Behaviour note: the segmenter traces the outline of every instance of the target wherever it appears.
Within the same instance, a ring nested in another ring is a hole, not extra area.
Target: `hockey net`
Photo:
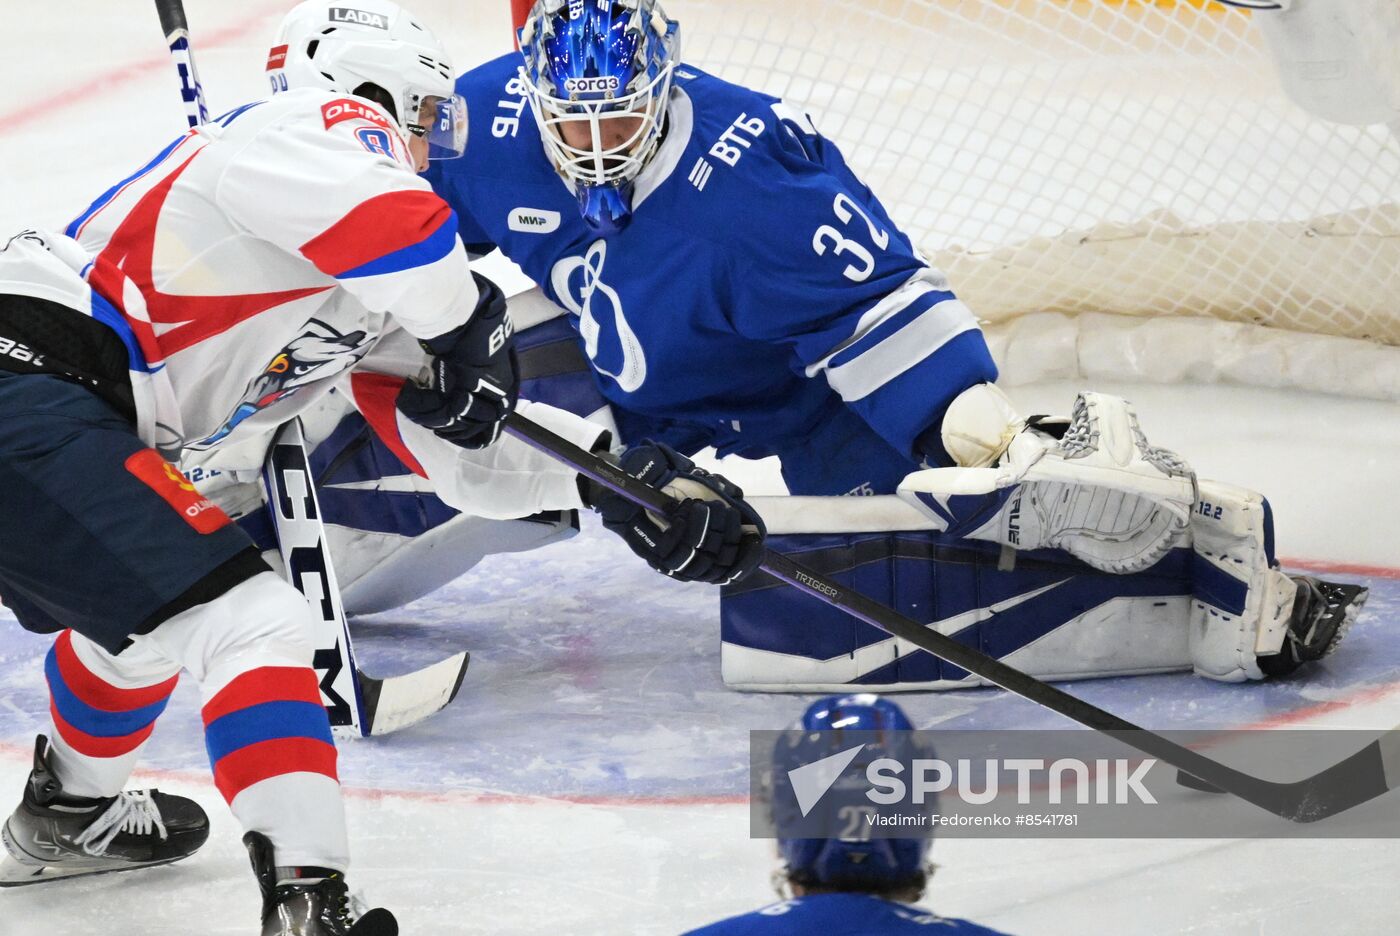
[[[1096,377],[1231,381],[1400,400],[1400,144],[1387,126],[1341,126],[1309,115],[1284,95],[1254,14],[1204,0],[668,0],[667,13],[681,22],[683,60],[730,80],[769,92],[807,110],[974,311],[988,322],[995,351],[1011,378]]]

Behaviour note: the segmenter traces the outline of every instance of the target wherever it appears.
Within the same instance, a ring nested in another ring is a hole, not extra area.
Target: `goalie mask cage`
[[[683,60],[722,77],[781,97],[810,114],[818,130],[835,141],[904,229],[981,319],[1007,379],[1144,379],[1163,382],[1222,381],[1400,400],[1400,142],[1386,125],[1346,126],[1311,115],[1287,97],[1257,19],[1270,15],[1198,0],[662,0],[668,14],[681,22]]]

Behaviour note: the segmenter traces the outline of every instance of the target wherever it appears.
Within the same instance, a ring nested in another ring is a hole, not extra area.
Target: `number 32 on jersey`
[[[824,256],[830,248],[836,256],[850,255],[852,261],[846,265],[842,275],[854,282],[862,282],[869,278],[875,267],[875,255],[860,242],[849,237],[840,229],[831,225],[821,225],[813,235],[812,246],[818,256]],[[843,226],[849,229],[857,214],[865,222],[871,241],[877,250],[884,251],[889,247],[890,236],[888,232],[880,229],[859,205],[845,193],[838,193],[833,202],[833,211]]]

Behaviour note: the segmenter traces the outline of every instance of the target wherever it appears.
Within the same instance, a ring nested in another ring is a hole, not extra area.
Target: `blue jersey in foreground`
[[[684,936],[866,936],[955,936],[1004,936],[997,931],[967,921],[940,917],[919,907],[889,901],[870,895],[847,893],[832,893],[813,895],[779,902],[751,913],[730,918],[692,931]]]
[[[511,54],[466,73],[457,84],[470,113],[470,140],[464,158],[434,163],[427,178],[456,211],[464,244],[476,254],[498,247],[568,312],[595,373],[600,392],[617,409],[624,436],[653,435],[690,453],[706,445],[749,457],[780,456],[793,493],[822,494],[887,491],[916,464],[915,438],[939,422],[950,401],[966,387],[996,376],[975,318],[892,222],[882,206],[803,116],[774,99],[683,65],[675,74],[666,137],[635,185],[631,223],[603,238],[581,220],[575,197],[548,162],[516,72],[520,56]]]

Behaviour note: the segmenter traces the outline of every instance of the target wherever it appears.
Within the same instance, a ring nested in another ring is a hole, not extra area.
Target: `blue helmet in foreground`
[[[928,873],[927,855],[932,841],[927,837],[903,839],[883,838],[831,838],[778,838],[778,846],[788,882],[806,887],[846,891],[878,892],[923,887]],[[798,727],[806,733],[795,743],[802,750],[781,752],[774,761],[791,763],[795,753],[802,763],[810,763],[850,747],[854,739],[843,737],[846,732],[862,732],[859,738],[867,744],[854,762],[858,767],[881,757],[932,757],[932,749],[911,750],[913,726],[898,704],[868,693],[821,698],[806,710]],[[780,765],[774,772],[774,783],[785,783],[785,771]],[[890,734],[873,743],[867,740],[871,732]],[[936,811],[936,803],[931,800],[922,807],[926,812]],[[774,815],[779,829],[783,827],[783,817]],[[850,815],[861,816],[859,803]],[[845,825],[833,835],[847,833]]]
[[[668,18],[655,0],[537,0],[518,35],[524,62],[520,73],[550,161],[577,194],[584,219],[604,235],[621,229],[630,218],[632,185],[659,145],[674,70],[679,60],[679,26]]]

